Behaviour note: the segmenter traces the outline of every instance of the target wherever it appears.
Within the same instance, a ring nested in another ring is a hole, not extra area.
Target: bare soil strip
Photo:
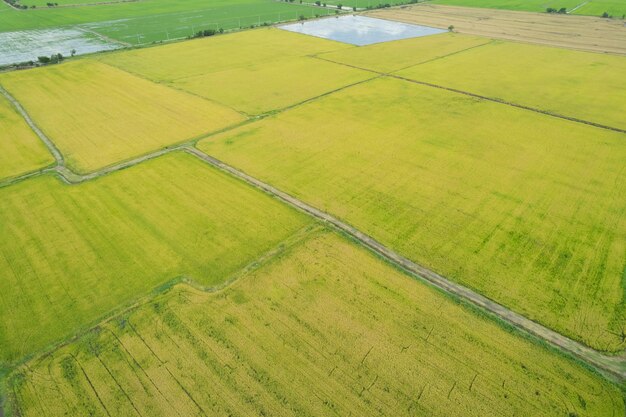
[[[195,148],[189,147],[185,151],[205,161],[215,167],[239,178],[253,186],[271,194],[290,205],[331,225],[355,239],[368,248],[410,274],[437,287],[447,293],[468,301],[493,314],[519,329],[536,336],[565,351],[570,353],[597,368],[621,379],[626,379],[626,355],[614,356],[605,355],[564,336],[504,307],[466,287],[450,281],[437,273],[419,265],[393,251],[359,230],[326,213],[311,206],[267,184],[212,157],[207,155]]]
[[[429,4],[420,4],[373,11],[364,13],[368,16],[447,29],[451,24],[456,32],[507,40],[525,42],[588,51],[621,54],[626,54],[626,28],[621,20],[605,19],[597,17],[540,13],[446,6]]]

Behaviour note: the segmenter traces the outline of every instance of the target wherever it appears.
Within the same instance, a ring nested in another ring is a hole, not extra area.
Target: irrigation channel
[[[362,245],[412,276],[437,288],[452,296],[468,302],[524,332],[546,342],[550,345],[581,360],[605,375],[621,381],[626,381],[626,351],[616,355],[609,355],[598,351],[531,320],[464,286],[450,280],[423,266],[417,264],[396,252],[354,227],[333,216],[314,207],[254,177],[204,153],[195,147],[195,140],[163,149],[84,175],[75,173],[65,166],[63,157],[50,139],[35,125],[21,105],[5,90],[0,87],[0,93],[9,99],[31,127],[46,145],[57,161],[56,165],[12,179],[0,181],[0,187],[7,186],[44,173],[57,173],[67,184],[76,184],[136,165],[142,162],[173,152],[185,152],[279,199],[297,209],[350,236]]]

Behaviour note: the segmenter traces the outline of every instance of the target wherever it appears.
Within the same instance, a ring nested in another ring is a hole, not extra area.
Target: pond
[[[429,27],[355,15],[345,16],[334,17],[295,23],[280,26],[281,29],[337,41],[360,46],[390,41],[439,34],[447,31],[441,29]]]

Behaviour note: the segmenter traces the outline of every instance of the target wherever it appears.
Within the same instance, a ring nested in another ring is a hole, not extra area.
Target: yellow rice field
[[[42,168],[53,163],[54,159],[43,143],[29,127],[21,116],[6,98],[0,94],[0,180],[11,177],[13,177]]]
[[[372,73],[308,57],[297,57],[285,59],[251,64],[238,68],[208,73],[194,77],[178,79],[171,85],[229,106],[248,114],[259,114],[284,108],[337,89],[377,76]]]
[[[142,49],[120,53],[109,54],[103,57],[102,61],[119,67],[127,71],[158,81],[172,81],[176,79],[249,66],[274,60],[315,54],[323,52],[348,48],[350,45],[299,34],[273,28],[261,28],[253,30],[161,46],[162,47]]]
[[[438,35],[407,39],[391,42],[386,42],[360,47],[349,48],[327,53],[319,54],[321,58],[379,72],[387,73],[399,70],[414,65],[452,55],[484,45],[492,42],[489,38],[461,35],[454,33],[445,33]]]
[[[528,106],[617,128],[626,129],[626,57],[517,43],[497,42],[485,46],[402,70],[398,75],[421,81],[453,88]]]
[[[69,167],[80,172],[88,172],[173,144],[212,132],[244,120],[243,116],[230,109],[149,81],[93,60],[81,60],[70,63],[31,70],[1,74],[0,84],[19,100],[34,121],[57,146],[65,157]]]
[[[553,416],[622,417],[625,409],[619,388],[575,363],[514,334],[393,269],[378,258],[327,231],[290,248],[256,270],[242,276],[234,285],[213,295],[182,285],[132,311],[97,327],[76,342],[18,368],[9,381],[12,412],[23,417],[51,415],[136,416],[327,416],[331,415],[386,416]]]
[[[60,341],[112,311],[173,280],[188,277],[206,286],[218,285],[230,278],[231,274],[253,261],[311,222],[308,218],[271,198],[185,154],[171,154],[79,185],[69,186],[52,176],[42,176],[0,189],[0,347],[0,366],[11,363]]]
[[[289,111],[199,142],[201,150],[344,220],[411,259],[475,290],[533,319],[600,350],[619,351],[625,347],[626,319],[623,275],[626,265],[626,222],[624,196],[626,192],[626,142],[621,134],[403,81],[383,78],[352,87]]]

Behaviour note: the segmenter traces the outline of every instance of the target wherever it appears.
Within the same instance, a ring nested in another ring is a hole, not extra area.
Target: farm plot
[[[4,3],[0,3],[0,13],[2,17],[0,31],[13,31],[35,29],[42,29],[78,25],[113,39],[130,44],[143,44],[177,38],[185,38],[200,30],[209,29],[233,29],[249,27],[253,25],[298,19],[300,15],[308,17],[331,12],[301,4],[292,4],[270,0],[214,0],[208,2],[201,0],[172,1],[166,0],[151,0],[149,1],[119,2],[110,4],[88,5],[77,7],[41,7],[25,10],[15,10]],[[22,0],[24,4],[30,4],[28,0]]]
[[[622,57],[521,44],[496,43],[399,71],[398,75],[413,79],[533,107],[566,116],[573,117],[621,129],[626,129],[626,63],[626,59]],[[489,75],[484,74],[483,68],[489,68]]]
[[[453,7],[429,3],[425,4],[413,5],[405,7],[367,12],[369,16],[448,29],[451,24],[456,32],[493,38],[547,45],[591,51],[626,54],[626,28],[621,20],[595,17],[555,14],[524,12],[464,7]]]
[[[276,257],[221,292],[212,295],[182,285],[131,312],[110,321],[71,344],[21,367],[10,379],[11,407],[19,416],[70,415],[148,415],[315,416],[344,415],[378,416],[447,415],[495,416],[516,415],[622,417],[625,408],[619,389],[581,366],[512,333],[397,271],[376,257],[333,234],[324,231]]]
[[[185,154],[171,154],[76,186],[67,186],[53,176],[42,176],[0,189],[0,318],[0,364],[13,362],[63,339],[115,309],[176,278],[189,277],[204,285],[210,286],[222,283],[234,272],[256,259],[309,223],[309,219],[269,197]]]
[[[369,79],[377,75],[368,72],[308,57],[297,57],[264,63],[252,64],[230,70],[215,72],[188,78],[179,79],[172,83],[173,86],[219,102],[249,114],[259,114],[287,107],[345,86]]]
[[[81,172],[87,172],[173,144],[194,138],[244,120],[243,116],[230,109],[161,85],[155,84],[110,66],[90,60],[85,60],[33,70],[7,73],[0,76],[0,82],[23,106],[37,124],[58,147],[65,157],[70,167]]]
[[[210,73],[252,66],[261,63],[293,57],[301,57],[328,51],[350,48],[349,45],[293,33],[272,28],[262,28],[253,30],[179,43],[106,55],[101,58],[103,62],[156,81],[173,81],[178,79],[204,75]]]
[[[578,0],[522,0],[524,1],[516,0],[433,0],[433,3],[438,4],[454,6],[462,6],[487,8],[502,9],[518,11],[522,11],[545,12],[547,7],[551,7],[557,9],[557,10],[564,7],[569,10],[573,8],[584,1]]]
[[[591,1],[581,3],[581,7],[574,11],[574,13],[587,15],[602,16],[606,11],[612,18],[621,19],[622,23],[626,14],[626,3],[619,0],[589,0]]]
[[[342,91],[281,114],[200,142],[200,149],[319,208],[337,216],[413,260],[465,285],[527,316],[598,349],[615,352],[626,347],[621,334],[626,332],[623,273],[626,263],[626,222],[624,198],[626,191],[626,142],[621,134],[394,79],[377,79]]]
[[[53,163],[54,159],[41,141],[26,123],[21,116],[4,96],[0,94],[0,180],[10,177],[16,176],[42,168]]]
[[[387,73],[432,60],[441,58],[451,54],[457,53],[489,43],[490,39],[484,38],[447,33],[440,35],[409,39],[370,45],[364,47],[344,49],[327,53],[319,54],[320,58],[379,72]]]

